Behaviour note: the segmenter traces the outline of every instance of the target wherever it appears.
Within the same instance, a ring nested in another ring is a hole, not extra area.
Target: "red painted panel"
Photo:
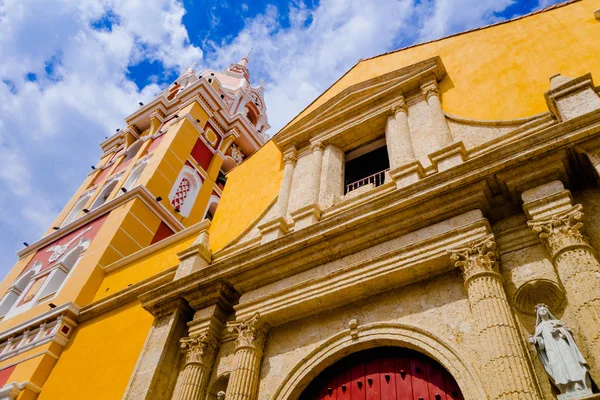
[[[162,134],[162,135],[154,139],[150,145],[147,150],[148,153],[151,153],[156,150],[159,146],[161,142],[165,136],[165,134]]]
[[[438,364],[433,362],[429,362],[426,369],[428,384],[429,396],[429,400],[446,400],[446,393],[444,385],[443,368]]]
[[[391,357],[387,357],[380,360],[380,378],[381,396],[381,400],[397,400],[396,381],[396,372],[394,366],[394,359]]]
[[[133,158],[131,158],[127,160],[121,162],[114,171],[113,175],[118,172],[125,169],[127,166],[133,162]]]
[[[210,150],[204,143],[202,140],[198,139],[195,144],[191,152],[191,155],[196,162],[206,171],[208,170],[211,161],[213,157],[213,153]]]
[[[379,364],[379,358],[368,360],[365,366],[366,382],[366,400],[380,400],[381,389],[380,387]]]
[[[396,380],[397,396],[397,400],[413,400],[413,393],[409,359],[406,357],[398,357],[393,361],[395,362]]]
[[[321,399],[324,400],[337,400],[337,392],[336,388],[337,384],[337,376],[333,375],[326,383],[323,388],[321,392]]]
[[[413,400],[428,400],[429,396],[428,385],[426,371],[426,365],[424,361],[420,358],[414,358],[410,359],[410,371],[413,389]]]
[[[351,374],[352,380],[350,390],[351,400],[366,400],[365,395],[366,392],[365,387],[364,364],[361,362],[352,367]]]
[[[107,168],[102,170],[99,174],[97,174],[92,183],[90,186],[102,181],[108,174],[111,168],[112,167],[107,167]]]
[[[170,236],[174,233],[164,222],[161,222],[151,242],[151,245],[156,243]]]
[[[3,387],[7,382],[11,374],[16,367],[16,365],[13,365],[13,366],[0,370],[0,387]]]
[[[25,272],[38,261],[43,264],[41,271],[55,264],[49,264],[49,259],[52,254],[50,250],[53,246],[60,245],[70,244],[65,251],[65,254],[71,249],[78,244],[80,239],[84,238],[92,240],[98,232],[109,214],[106,214],[68,234],[49,244],[38,250],[34,256],[20,274],[21,275]],[[85,231],[86,232],[81,235],[80,234]],[[75,237],[80,235],[78,238]]]

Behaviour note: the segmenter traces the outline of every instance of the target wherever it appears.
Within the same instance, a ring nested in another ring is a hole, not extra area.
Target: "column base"
[[[261,236],[261,244],[267,243],[281,237],[289,232],[289,226],[286,219],[283,217],[278,217],[258,226]]]
[[[319,220],[322,212],[320,208],[317,204],[313,204],[301,208],[291,213],[291,216],[294,222],[294,230],[296,231],[304,228],[313,224]]]
[[[467,159],[467,154],[466,149],[462,141],[458,141],[449,145],[428,155],[428,157],[439,173],[462,163]]]
[[[585,389],[587,390],[583,390],[571,393],[567,393],[556,396],[558,400],[572,400],[570,399],[576,400],[574,399],[583,400],[600,400],[600,394],[592,394],[592,393],[591,389]]]
[[[389,171],[389,175],[394,182],[396,183],[396,187],[399,189],[406,187],[422,179],[426,175],[420,161],[415,160],[403,164],[395,169]]]

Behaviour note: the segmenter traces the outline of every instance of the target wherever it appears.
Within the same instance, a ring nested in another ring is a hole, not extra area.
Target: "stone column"
[[[572,206],[570,192],[566,191],[560,182],[554,182],[525,192],[522,195],[525,202],[524,208],[530,220],[528,223],[545,247],[556,269],[558,275],[564,288],[569,306],[573,308],[580,330],[586,341],[588,350],[587,359],[592,377],[597,381],[600,377],[600,300],[600,264],[595,251],[591,246],[584,234],[583,225],[583,212],[581,204]],[[539,194],[547,196],[540,198]]]
[[[493,236],[491,235],[482,240],[472,243],[466,248],[451,250],[452,261],[462,270],[465,281],[465,286],[473,315],[476,321],[480,343],[483,377],[489,379],[487,386],[488,393],[491,399],[540,399],[522,341],[513,315],[503,287],[502,278],[498,271],[496,245]]]
[[[404,96],[400,96],[400,102],[392,108],[392,114],[388,117],[385,130],[385,135],[388,154],[390,165],[390,170],[394,170],[406,162],[414,159],[415,157],[408,122],[408,109],[405,103]]]
[[[285,152],[283,157],[284,165],[284,170],[277,202],[278,215],[284,218],[286,217],[293,177],[295,166],[297,159],[297,153],[295,147],[293,147]]]
[[[452,143],[453,139],[449,129],[447,121],[441,105],[441,96],[438,87],[436,78],[433,75],[431,78],[421,82],[421,89],[424,97],[429,107],[429,111],[432,130],[432,136],[431,140],[436,150],[444,147]]]
[[[294,211],[291,215],[295,225],[295,230],[302,229],[318,221],[321,215],[321,210],[318,204],[319,198],[321,176],[323,153],[325,145],[320,141],[316,141],[311,143],[312,158],[311,162],[310,175],[308,181],[308,186],[306,189],[306,206]]]
[[[178,340],[184,336],[187,330],[187,322],[190,309],[186,302],[182,300],[175,300],[159,307],[160,309],[154,311],[155,321],[149,333],[123,398],[124,400],[157,399],[164,399],[170,397],[177,378],[177,369],[173,367],[179,363],[180,355],[178,349]]]
[[[322,164],[323,157],[323,153],[325,146],[322,142],[317,142],[311,143],[312,157],[312,164],[311,173],[312,175],[310,180],[311,184],[309,189],[312,203],[316,204],[318,201],[320,187]]]
[[[258,396],[258,383],[263,350],[269,326],[262,322],[259,315],[257,314],[247,320],[233,324],[229,327],[229,331],[237,334],[236,348],[234,354],[234,365],[227,388],[225,400],[257,400]]]
[[[207,387],[217,349],[217,339],[209,330],[195,337],[188,337],[181,339],[181,348],[184,354],[184,363],[183,370],[180,375],[172,399],[175,400],[204,400],[206,395]]]

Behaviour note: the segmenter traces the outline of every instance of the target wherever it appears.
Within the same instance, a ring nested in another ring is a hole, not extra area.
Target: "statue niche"
[[[538,304],[536,308],[536,323],[535,334],[529,338],[529,343],[534,345],[540,360],[555,387],[560,391],[559,400],[574,399],[587,396],[592,394],[590,377],[588,371],[588,365],[575,342],[570,329],[552,315],[545,304]]]

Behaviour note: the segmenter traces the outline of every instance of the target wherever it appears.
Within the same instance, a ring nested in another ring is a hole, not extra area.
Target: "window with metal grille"
[[[179,186],[170,204],[176,209],[181,209],[184,203],[186,198],[190,191],[191,187],[191,183],[187,178],[183,178],[180,182]]]

